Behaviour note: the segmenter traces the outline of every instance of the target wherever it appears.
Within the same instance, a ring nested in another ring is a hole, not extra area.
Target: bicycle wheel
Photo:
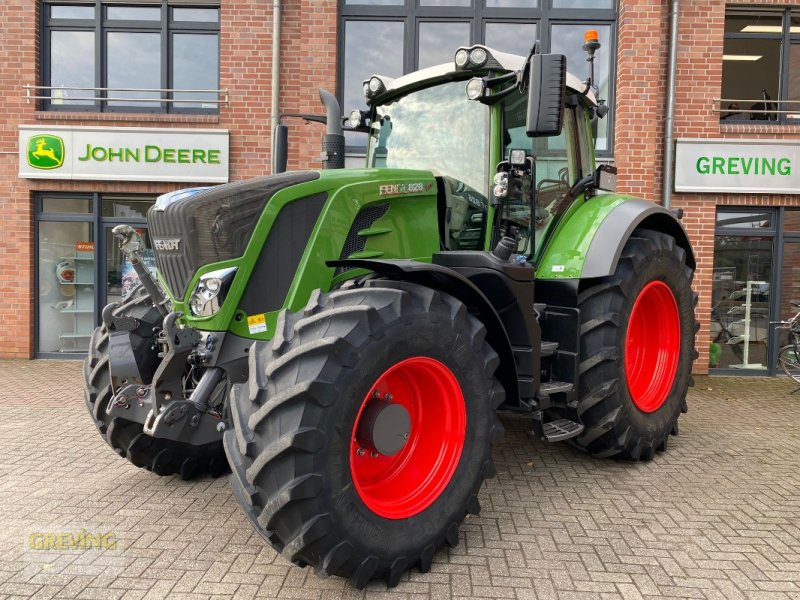
[[[799,384],[800,382],[800,353],[794,344],[790,344],[780,349],[778,357],[778,361],[781,367],[789,377]]]

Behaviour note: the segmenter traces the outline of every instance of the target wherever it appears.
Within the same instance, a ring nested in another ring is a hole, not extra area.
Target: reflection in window
[[[95,8],[88,6],[70,6],[56,5],[50,7],[50,17],[54,19],[76,19],[89,20],[95,18]]]
[[[402,21],[348,21],[345,25],[343,107],[344,114],[348,114],[353,109],[365,107],[366,102],[363,91],[363,81],[376,74],[395,78],[403,73],[403,51],[404,25]],[[346,144],[366,145],[365,135],[345,131]]]
[[[192,8],[182,7],[168,8],[169,1],[150,2],[148,6],[109,4],[97,0],[93,3],[58,4],[46,7],[42,54],[42,85],[53,88],[44,90],[51,98],[43,102],[43,108],[58,110],[85,110],[90,107],[103,111],[107,109],[155,112],[199,112],[218,111],[218,94],[214,92],[175,92],[172,98],[162,89],[201,90],[215,90],[219,88],[219,7]],[[95,20],[102,6],[103,24],[98,27]],[[113,88],[107,93],[97,88]]]
[[[800,102],[793,104],[785,101],[800,100],[800,78],[798,66],[800,62],[800,42],[797,38],[800,28],[793,24],[798,15],[787,9],[774,10],[730,10],[726,12],[723,54],[722,101],[719,107],[721,122],[753,121],[794,122],[800,118]],[[784,115],[781,110],[790,111]]]
[[[90,98],[96,95],[90,88],[95,87],[94,71],[95,59],[94,45],[95,41],[94,33],[85,31],[59,31],[51,31],[50,38],[51,54],[50,59],[50,85],[54,88],[51,92],[53,105],[93,105],[93,100],[73,100],[69,97]]]
[[[610,9],[614,7],[614,0],[553,0],[553,8],[577,8],[600,9]]]
[[[453,61],[454,49],[463,46],[468,46],[470,26],[465,22],[423,22],[419,24],[418,47],[419,51],[418,58],[418,68],[423,68]],[[447,40],[446,44],[442,44],[442,40]]]
[[[486,8],[535,8],[539,5],[538,0],[486,0]]]
[[[527,23],[488,22],[485,26],[485,45],[502,52],[506,52],[523,56],[527,56],[531,49],[536,39],[536,24]]]
[[[721,211],[717,213],[717,219],[716,224],[717,228],[730,229],[755,229],[762,230],[772,228],[772,212],[763,212],[743,211],[739,212],[731,211]]]
[[[218,89],[219,83],[218,75],[219,71],[219,40],[217,35],[175,33],[173,37],[173,74],[172,89]],[[212,92],[201,93],[193,92],[173,92],[173,98],[177,100],[185,98],[216,101],[219,95]],[[175,107],[185,107],[216,108],[216,103],[188,102],[176,102]]]
[[[378,108],[377,119],[373,126],[370,148],[370,166],[430,170],[437,175],[449,176],[464,184],[485,200],[488,184],[488,141],[489,109],[485,105],[468,100],[464,92],[464,81],[457,81],[415,92]],[[469,144],[463,144],[464,139],[472,140]]]
[[[589,75],[585,52],[582,49],[585,26],[569,25],[552,25],[551,30],[551,52],[565,55],[567,59],[567,70],[582,80],[586,79]],[[599,89],[599,98],[608,102],[610,97],[610,71],[613,49],[610,39],[611,26],[592,26],[598,31],[601,48],[596,54],[594,63],[595,83]],[[610,114],[602,119],[598,119],[598,128],[595,148],[600,151],[609,149],[608,133],[610,122]]]
[[[743,236],[717,235],[715,239],[710,334],[709,363],[710,368],[766,369],[769,344],[769,307],[773,246],[772,236]]]
[[[106,73],[108,88],[141,88],[160,89],[161,46],[160,35],[156,33],[109,32],[107,39],[108,51]],[[157,99],[161,96],[159,92],[137,91],[112,91],[113,97],[120,98],[145,99],[150,98]],[[109,106],[150,107],[158,106],[158,103],[131,101],[109,101]],[[136,60],[131,60],[131,56],[136,56]]]

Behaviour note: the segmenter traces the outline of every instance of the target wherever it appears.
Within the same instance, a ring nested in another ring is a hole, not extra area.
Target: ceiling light
[[[723,54],[723,61],[757,61],[764,57],[762,55],[750,55],[728,54]]]
[[[783,26],[748,25],[741,30],[741,32],[748,33],[783,33]],[[790,33],[795,34],[800,32],[800,27],[792,26],[790,29]]]

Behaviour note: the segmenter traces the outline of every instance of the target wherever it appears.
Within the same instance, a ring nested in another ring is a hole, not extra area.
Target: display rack
[[[60,308],[60,313],[71,319],[71,324],[65,323],[65,327],[59,334],[62,344],[59,351],[66,353],[87,351],[94,326],[94,303],[95,297],[94,254],[93,250],[76,250],[72,255],[62,256],[62,260],[72,261],[75,267],[74,271],[75,275],[72,282],[58,282],[67,289],[72,291],[64,296],[71,296],[71,301],[67,300],[60,303],[67,305]]]
[[[766,368],[760,363],[749,363],[749,349],[751,334],[751,325],[752,303],[753,288],[758,285],[761,289],[769,283],[765,281],[747,281],[745,291],[745,302],[740,306],[744,309],[743,329],[743,333],[735,338],[731,339],[729,343],[736,343],[743,342],[743,350],[742,363],[731,365],[731,368],[742,369],[761,369]]]

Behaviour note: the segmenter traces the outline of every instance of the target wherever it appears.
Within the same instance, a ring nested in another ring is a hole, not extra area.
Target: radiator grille
[[[372,227],[375,222],[387,213],[389,205],[385,203],[369,206],[361,209],[354,220],[346,239],[340,254],[339,260],[344,260],[353,254],[364,250],[366,245],[367,238],[357,235],[359,231]],[[349,270],[353,267],[338,267],[336,271],[336,276]]]

